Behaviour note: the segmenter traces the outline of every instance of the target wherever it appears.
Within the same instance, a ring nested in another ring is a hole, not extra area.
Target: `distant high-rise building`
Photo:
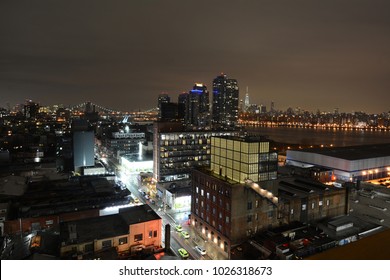
[[[185,121],[187,125],[199,127],[206,127],[210,125],[210,114],[209,97],[209,93],[206,86],[200,83],[196,83],[193,88],[189,92],[186,104]]]
[[[164,103],[168,103],[170,102],[170,98],[168,94],[164,93],[160,93],[162,94],[159,94],[158,99],[158,107],[160,114],[161,112],[161,104]],[[160,116],[161,118],[161,115]]]
[[[13,112],[22,113],[24,116],[24,105],[26,104],[20,103],[19,104],[15,104],[15,105],[12,109]]]
[[[87,102],[85,106],[85,113],[91,113],[95,112],[95,104],[94,106],[91,102]]]
[[[178,99],[178,119],[184,121],[185,117],[186,110],[186,106],[188,97],[188,93],[184,92],[184,93],[179,94]]]
[[[74,163],[75,171],[82,167],[94,166],[94,135],[93,131],[75,131],[73,134],[73,147]]]
[[[27,119],[32,119],[36,118],[39,112],[39,108],[40,108],[39,104],[34,102],[30,100],[27,100],[24,106],[24,117]]]
[[[176,120],[178,117],[178,105],[177,103],[169,102],[163,102],[162,104],[161,102],[160,115],[160,119],[163,120]]]
[[[99,119],[99,115],[97,111],[96,112],[96,108],[95,104],[91,103],[92,102],[87,102],[85,106],[84,118],[90,122],[91,123],[96,123]]]
[[[72,121],[73,145],[73,162],[75,171],[80,172],[83,167],[87,167],[94,166],[95,161],[94,160],[94,144],[95,142],[94,133],[89,127],[87,120],[83,119],[77,119]]]
[[[226,74],[222,74],[213,80],[213,99],[212,118],[213,126],[217,127],[228,128],[232,128],[237,124],[238,118],[239,91],[237,80],[233,79],[228,79]]]
[[[245,109],[244,110],[246,111],[250,105],[249,94],[248,87],[247,85],[246,90],[245,100],[244,107]]]
[[[271,100],[271,105],[270,112],[274,112],[275,110],[274,106],[274,102],[272,101]]]

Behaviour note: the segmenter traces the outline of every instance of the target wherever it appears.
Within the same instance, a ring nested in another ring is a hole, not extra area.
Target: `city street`
[[[138,184],[137,173],[129,173],[111,159],[106,161],[110,168],[117,171],[116,172],[118,179],[122,181],[130,191],[133,199],[138,199],[139,203],[148,204],[162,219],[163,228],[162,229],[162,242],[165,246],[165,225],[170,223],[171,229],[171,250],[179,257],[178,249],[182,248],[186,249],[190,256],[189,259],[202,259],[206,260],[217,259],[226,259],[226,257],[218,250],[214,244],[206,241],[201,237],[195,233],[195,231],[188,223],[188,217],[191,211],[180,212],[170,209],[164,210],[162,206],[162,202],[160,199],[156,199],[155,203],[152,203],[144,197],[143,193],[138,190],[147,191],[145,187],[141,188]],[[175,230],[176,225],[182,225],[184,231],[188,232],[190,236],[187,240],[184,238],[181,233]],[[207,250],[207,254],[202,256],[200,253],[195,250],[195,246],[199,246]]]

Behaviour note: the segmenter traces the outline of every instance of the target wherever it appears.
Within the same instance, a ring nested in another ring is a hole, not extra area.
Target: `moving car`
[[[202,255],[206,255],[206,250],[203,248],[199,246],[195,246],[195,250],[201,254]]]
[[[177,230],[175,231],[181,232],[183,229],[181,225],[176,225],[175,229]]]
[[[182,231],[181,233],[184,238],[187,239],[191,236],[185,231]]]
[[[183,248],[179,248],[181,249],[178,249],[178,251],[181,257],[184,258],[188,258],[189,256],[188,252]]]

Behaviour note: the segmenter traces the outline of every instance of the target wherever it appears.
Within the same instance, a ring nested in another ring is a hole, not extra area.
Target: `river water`
[[[300,128],[282,127],[257,127],[249,126],[245,128],[249,132],[256,132],[267,136],[272,140],[278,142],[295,144],[306,145],[324,145],[328,146],[332,144],[334,146],[348,146],[374,144],[390,143],[390,131],[353,130],[331,129]]]

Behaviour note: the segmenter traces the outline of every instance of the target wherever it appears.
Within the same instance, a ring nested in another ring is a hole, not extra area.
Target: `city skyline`
[[[248,85],[251,103],[267,105],[267,110],[273,101],[277,110],[299,107],[311,111],[332,111],[337,108],[344,112],[363,111],[370,113],[380,113],[390,111],[387,103],[390,84],[387,80],[389,75],[390,20],[387,14],[390,5],[389,1],[354,1],[353,6],[347,1],[299,1],[299,5],[290,1],[211,1],[134,1],[130,2],[114,1],[94,1],[81,3],[77,1],[62,1],[54,3],[46,0],[38,0],[33,5],[26,1],[20,5],[10,1],[3,1],[0,5],[0,34],[2,41],[0,48],[0,108],[30,99],[43,105],[57,104],[72,105],[89,100],[113,109],[128,111],[156,107],[158,95],[165,91],[174,101],[181,92],[188,92],[194,83],[202,83],[211,89],[213,78],[222,72],[237,79],[240,90],[240,99],[244,99]]]

